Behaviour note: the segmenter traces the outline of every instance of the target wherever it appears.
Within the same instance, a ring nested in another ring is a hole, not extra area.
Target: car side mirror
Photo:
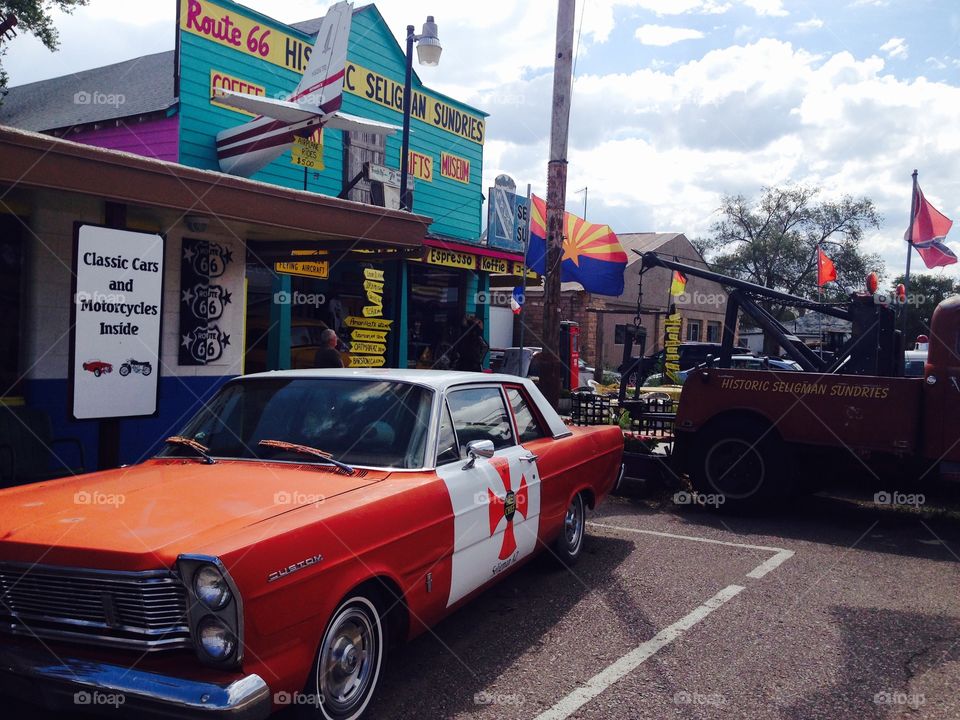
[[[467,443],[467,454],[469,458],[468,462],[463,466],[462,470],[467,470],[473,468],[478,458],[490,458],[494,456],[495,452],[494,443],[490,440],[477,440]]]

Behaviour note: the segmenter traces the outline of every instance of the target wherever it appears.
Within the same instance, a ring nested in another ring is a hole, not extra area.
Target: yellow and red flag
[[[679,296],[684,294],[687,281],[686,277],[682,272],[675,270],[673,273],[670,292],[671,296]]]
[[[561,280],[565,282],[578,282],[589,292],[603,295],[620,296],[624,289],[624,272],[627,262],[627,255],[612,229],[606,225],[590,223],[571,213],[565,212],[563,252],[561,267]],[[527,257],[527,266],[540,274],[544,274],[546,250],[546,205],[543,199],[532,195],[530,238]]]

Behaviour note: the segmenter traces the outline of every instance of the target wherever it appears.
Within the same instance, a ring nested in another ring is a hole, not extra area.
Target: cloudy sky
[[[681,231],[692,237],[707,233],[724,194],[758,195],[761,186],[800,183],[821,185],[825,197],[848,194],[873,198],[885,220],[882,229],[868,237],[867,247],[885,257],[889,276],[902,270],[906,255],[902,237],[909,217],[911,171],[917,167],[925,194],[945,214],[960,221],[960,4],[955,0],[580,0],[577,4],[578,43],[569,150],[568,210],[583,211],[581,188],[588,187],[587,218],[608,223],[618,232]],[[485,149],[485,186],[501,171],[545,194],[556,14],[555,0],[471,3],[430,0],[378,0],[378,7],[399,36],[407,24],[420,24],[428,13],[435,14],[445,52],[439,67],[417,69],[425,84],[491,112]],[[62,37],[61,52],[52,55],[29,36],[14,39],[4,63],[15,85],[174,47],[175,0],[90,0],[90,6],[58,21]],[[330,2],[303,0],[251,0],[245,4],[286,22],[321,16]],[[960,255],[960,225],[947,240]],[[960,278],[957,265],[947,271]]]

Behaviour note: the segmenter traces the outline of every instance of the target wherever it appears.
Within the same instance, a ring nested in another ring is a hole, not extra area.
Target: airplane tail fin
[[[353,8],[351,3],[344,0],[330,7],[322,22],[305,72],[295,92],[289,99],[302,106],[307,105],[317,108],[319,112],[328,113],[338,110],[342,102],[343,80]]]

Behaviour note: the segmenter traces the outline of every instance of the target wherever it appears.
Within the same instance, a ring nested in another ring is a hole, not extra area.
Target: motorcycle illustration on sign
[[[120,366],[119,370],[119,374],[124,377],[128,376],[131,372],[145,376],[149,376],[152,371],[152,364],[148,361],[137,361],[133,359],[129,359]]]

